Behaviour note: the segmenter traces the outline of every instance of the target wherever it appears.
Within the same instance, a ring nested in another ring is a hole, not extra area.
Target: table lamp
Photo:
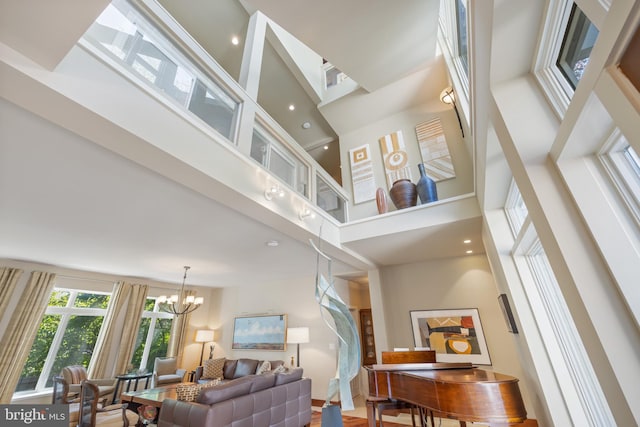
[[[296,327],[294,328],[287,328],[287,344],[297,344],[297,355],[296,366],[299,367],[300,365],[300,344],[309,342],[309,327]]]
[[[198,366],[202,366],[203,359],[203,355],[205,343],[214,341],[214,330],[196,330],[195,342],[202,343],[202,347],[200,355],[200,361]]]

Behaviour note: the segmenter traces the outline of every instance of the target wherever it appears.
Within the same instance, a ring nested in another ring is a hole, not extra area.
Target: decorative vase
[[[436,184],[425,172],[424,164],[420,163],[418,166],[420,174],[420,178],[416,184],[417,192],[419,197],[422,204],[433,202],[438,200]]]
[[[378,188],[376,192],[376,201],[377,207],[379,214],[382,214],[387,213],[388,209],[387,204],[386,194],[384,190],[382,188]]]
[[[389,193],[392,201],[398,210],[417,205],[417,194],[416,185],[412,183],[409,179],[401,179],[394,182]]]

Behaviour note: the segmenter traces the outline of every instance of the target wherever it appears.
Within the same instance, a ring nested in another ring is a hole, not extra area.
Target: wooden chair
[[[81,384],[80,403],[80,408],[78,422],[78,427],[94,427],[98,426],[105,427],[121,427],[135,426],[139,420],[138,414],[130,410],[127,410],[127,404],[117,404],[98,408],[99,392],[99,386],[90,381],[84,379]]]
[[[429,411],[411,404],[393,399],[380,398],[369,396],[366,402],[367,410],[371,415],[371,419],[375,420],[377,415],[380,427],[384,427],[383,418],[383,412],[392,410],[397,411],[409,411],[412,421],[413,427],[416,427],[415,418],[416,411],[418,413],[421,427],[427,427],[426,415],[431,411]],[[382,364],[421,363],[432,363],[436,362],[435,351],[382,351]],[[431,413],[431,423],[434,425],[433,415]]]
[[[62,404],[69,405],[69,426],[74,427],[78,424],[79,414],[79,395],[74,393],[70,393],[68,384],[62,376],[55,376],[53,379],[53,387],[52,404]]]

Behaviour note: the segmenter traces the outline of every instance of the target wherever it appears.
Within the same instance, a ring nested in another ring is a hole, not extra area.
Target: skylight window
[[[574,3],[571,13],[558,59],[557,64],[560,70],[574,90],[582,77],[588,63],[591,52],[599,33],[597,29],[580,9]]]

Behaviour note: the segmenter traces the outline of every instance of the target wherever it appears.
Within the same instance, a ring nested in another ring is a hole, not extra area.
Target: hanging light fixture
[[[185,270],[182,284],[179,295],[172,295],[169,297],[162,295],[158,298],[158,303],[161,304],[160,309],[164,311],[178,316],[190,313],[196,310],[204,302],[203,297],[196,297],[192,295],[185,296],[180,304],[178,304],[179,300],[184,294],[184,288],[187,276],[187,272],[190,268],[190,266],[184,266],[184,270]]]

